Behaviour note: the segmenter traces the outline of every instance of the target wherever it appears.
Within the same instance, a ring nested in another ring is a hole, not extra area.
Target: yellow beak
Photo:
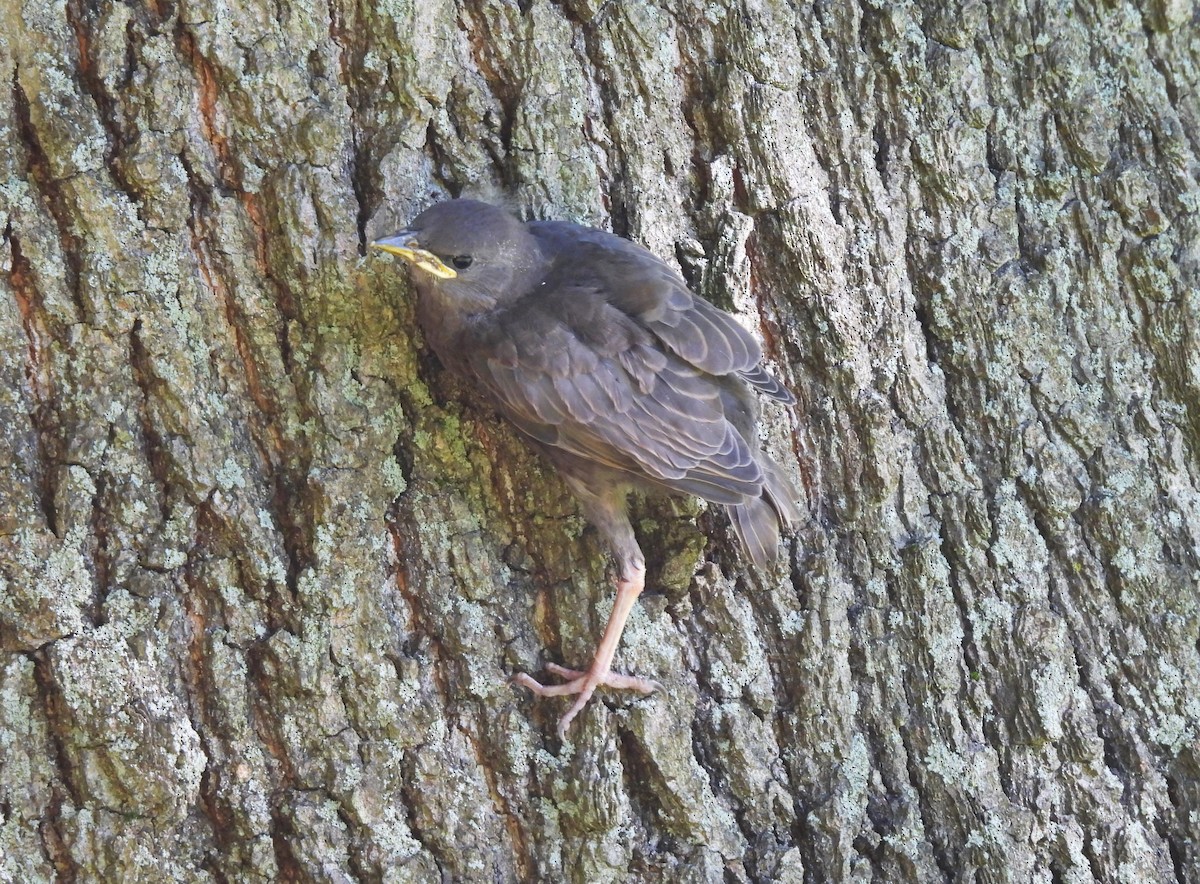
[[[392,236],[380,239],[371,243],[371,247],[400,257],[411,265],[439,278],[452,279],[457,276],[456,271],[446,265],[435,255],[420,248],[414,231],[402,231]]]

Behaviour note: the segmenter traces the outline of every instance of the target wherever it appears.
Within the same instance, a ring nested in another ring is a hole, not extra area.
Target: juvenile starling
[[[560,738],[599,685],[648,693],[660,686],[651,680],[613,673],[609,668],[630,610],[644,587],[645,563],[626,511],[630,489],[696,495],[724,507],[746,552],[759,567],[775,559],[781,525],[799,520],[793,488],[757,442],[757,400],[751,388],[788,405],[795,399],[762,365],[760,345],[729,314],[694,296],[676,271],[639,245],[603,231],[563,222],[522,222],[500,208],[472,200],[450,200],[424,211],[406,229],[371,245],[406,260],[418,295],[417,316],[427,341],[443,364],[506,416],[557,469],[613,552],[617,568],[617,597],[605,632],[586,672],[549,664],[563,684],[545,685],[522,673],[515,680],[541,696],[578,695],[557,726]]]

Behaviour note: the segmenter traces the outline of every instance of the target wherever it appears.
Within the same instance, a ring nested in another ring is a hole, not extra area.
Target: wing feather
[[[473,375],[504,412],[523,431],[539,441],[651,483],[730,505],[762,493],[763,476],[751,448],[728,418],[721,382],[673,350],[656,347],[654,335],[595,290],[545,291],[541,287],[537,299],[522,299],[466,332],[458,344]],[[576,302],[563,307],[565,297]]]

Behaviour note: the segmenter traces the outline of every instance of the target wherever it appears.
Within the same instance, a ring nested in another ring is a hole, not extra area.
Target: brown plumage
[[[659,686],[653,681],[611,673],[609,667],[628,613],[644,586],[644,559],[626,512],[630,488],[696,495],[724,506],[745,551],[761,567],[775,559],[780,526],[799,519],[792,486],[757,443],[757,391],[788,405],[795,400],[761,364],[762,352],[755,339],[728,314],[692,294],[678,273],[641,246],[602,231],[562,222],[522,222],[497,207],[471,200],[453,200],[430,207],[405,230],[372,245],[408,260],[418,295],[417,315],[425,336],[441,361],[502,412],[554,464],[612,550],[618,569],[618,600],[592,663],[585,672],[550,666],[566,683],[547,687],[522,674],[516,680],[543,696],[578,694],[576,702],[559,722],[560,737],[599,685],[650,692]]]

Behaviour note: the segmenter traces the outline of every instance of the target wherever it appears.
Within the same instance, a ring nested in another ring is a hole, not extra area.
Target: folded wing
[[[724,413],[721,381],[658,345],[656,338],[594,290],[562,291],[509,307],[477,340],[464,342],[470,367],[510,419],[533,438],[637,478],[720,503],[736,504],[762,493],[763,474],[751,448]]]

